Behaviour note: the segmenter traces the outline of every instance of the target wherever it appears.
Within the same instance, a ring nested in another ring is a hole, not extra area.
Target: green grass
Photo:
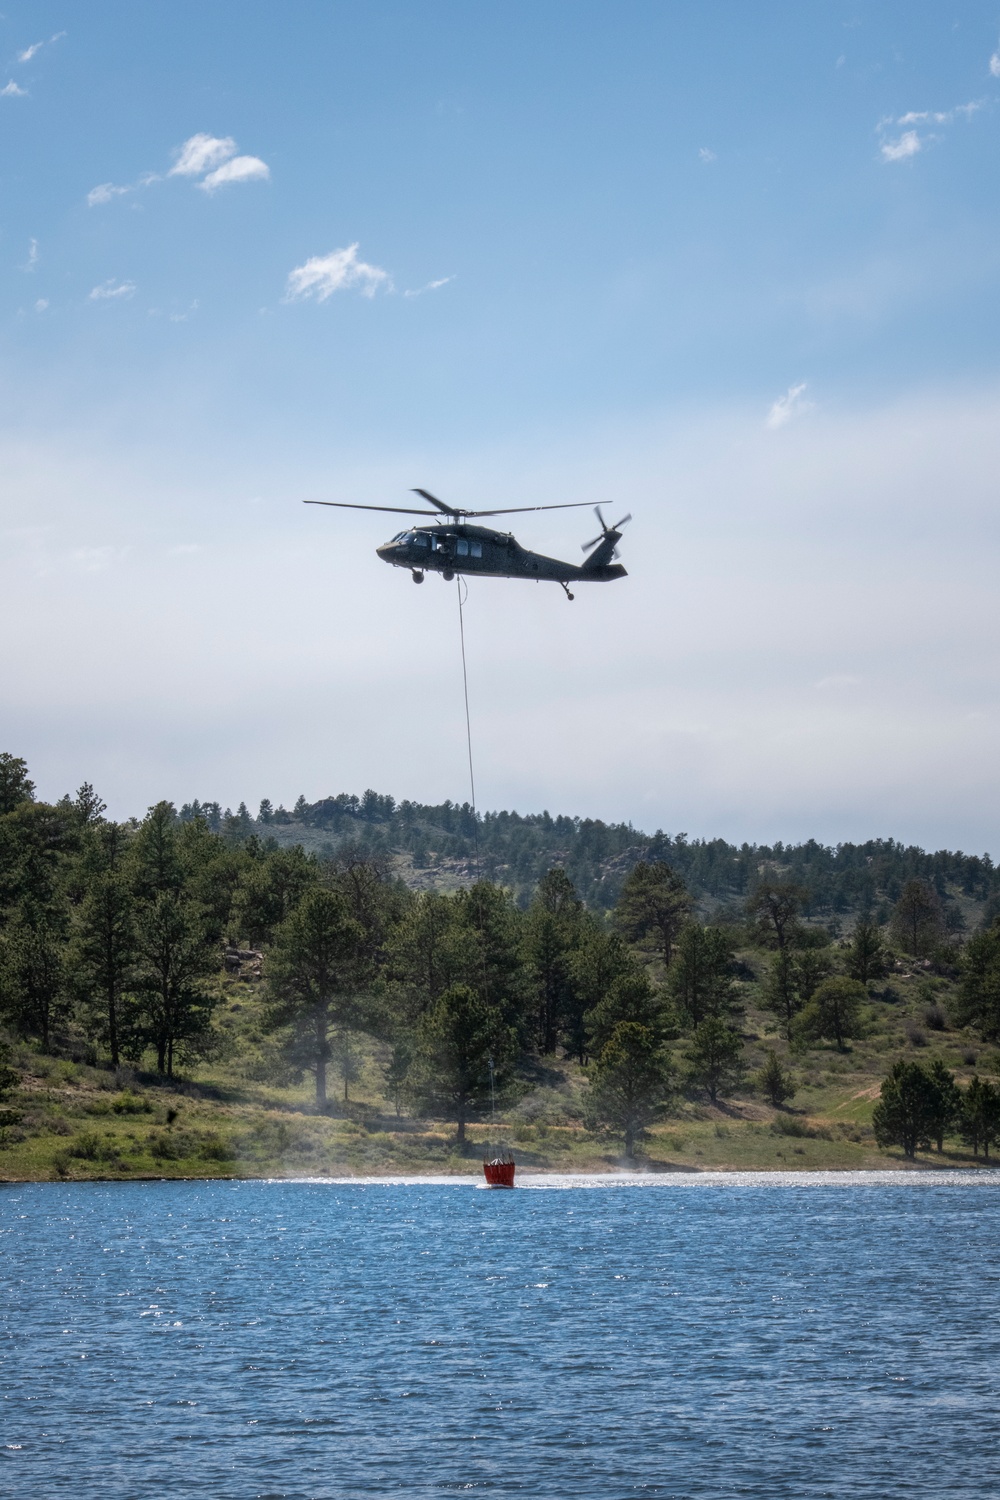
[[[459,1152],[452,1123],[396,1116],[382,1093],[385,1047],[363,1038],[350,1103],[334,1102],[328,1115],[316,1113],[309,1083],[288,1083],[256,1032],[256,1005],[246,986],[232,984],[220,1020],[222,1060],[194,1068],[172,1083],[18,1050],[12,1062],[22,1073],[22,1086],[1,1106],[21,1118],[0,1131],[0,1181],[45,1180],[284,1177],[439,1173],[479,1176],[482,1151],[492,1134],[485,1122],[471,1127],[465,1153]],[[945,1153],[922,1153],[910,1164],[899,1151],[877,1149],[871,1131],[871,1113],[881,1079],[896,1058],[904,1055],[927,1063],[939,1056],[964,1084],[975,1070],[990,1076],[1000,1071],[1000,1059],[970,1032],[928,1029],[922,1020],[930,997],[947,1011],[953,992],[948,982],[916,975],[892,979],[897,1001],[872,1003],[865,1036],[840,1053],[832,1044],[792,1051],[775,1030],[773,1018],[755,1008],[749,984],[743,1026],[751,1072],[761,1066],[766,1048],[774,1048],[798,1086],[787,1108],[776,1111],[747,1089],[713,1107],[703,1097],[682,1097],[671,1114],[651,1130],[636,1164],[657,1171],[886,1169],[984,1165],[956,1140],[947,1141]],[[513,1146],[522,1171],[608,1171],[624,1166],[621,1142],[589,1134],[581,1123],[587,1078],[574,1062],[546,1057],[532,1066],[499,1120],[497,1134]]]

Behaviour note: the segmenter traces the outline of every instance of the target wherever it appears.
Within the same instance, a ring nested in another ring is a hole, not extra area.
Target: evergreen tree
[[[856,923],[847,955],[847,972],[850,977],[866,985],[885,976],[888,960],[878,924],[870,916],[862,916]]]
[[[734,961],[732,945],[725,931],[717,927],[704,927],[697,923],[689,923],[679,934],[668,978],[668,989],[679,1015],[694,1028],[709,1016],[727,1019],[736,1010],[736,992],[732,977]]]
[[[628,940],[639,945],[651,945],[661,956],[665,965],[669,966],[675,941],[688,916],[690,901],[684,882],[664,861],[640,862],[635,865],[626,878],[615,911],[615,922]]]
[[[0,956],[0,1011],[22,1036],[36,1038],[45,1052],[49,1051],[55,1027],[66,1018],[71,1008],[63,952],[64,934],[53,910],[28,901],[21,905],[6,932]]]
[[[454,985],[445,991],[421,1020],[417,1033],[417,1044],[410,1077],[410,1090],[423,1108],[456,1121],[458,1145],[465,1145],[467,1123],[472,1114],[481,1110],[491,1098],[490,1058],[493,1062],[495,1083],[503,1087],[516,1051],[516,1032],[506,1024],[500,1007],[491,1005],[467,985]]]
[[[215,999],[206,988],[205,980],[214,967],[214,954],[205,937],[202,909],[177,892],[169,889],[157,892],[153,899],[140,907],[136,920],[137,989],[141,1005],[141,1015],[135,1036],[156,1049],[158,1073],[172,1078],[175,1056],[180,1046],[191,1052],[206,1040]]]
[[[126,867],[128,837],[125,829],[113,822],[96,828],[84,866],[86,877],[83,898],[76,916],[75,932],[69,953],[76,989],[90,1009],[100,1014],[99,1036],[108,1044],[112,1066],[119,1066],[123,1006],[134,982],[137,953],[135,902]]]
[[[823,981],[830,976],[833,966],[832,955],[829,947],[810,947],[795,953],[792,963],[795,987],[802,1004],[808,1004]]]
[[[974,1155],[978,1156],[979,1148],[983,1148],[985,1158],[989,1160],[989,1148],[1000,1136],[1000,1092],[993,1084],[975,1075],[961,1096],[960,1132],[964,1141],[972,1146]]]
[[[625,1157],[634,1158],[636,1144],[648,1126],[656,1121],[667,1107],[672,1092],[673,1070],[671,1060],[651,1029],[633,1021],[624,1021],[617,1024],[589,1072],[591,1084],[587,1100],[585,1117],[588,1128],[609,1128],[624,1137]]]
[[[891,929],[894,940],[908,953],[915,956],[927,956],[944,940],[945,931],[940,899],[932,886],[923,879],[910,879],[905,885],[892,914]]]
[[[938,1086],[927,1071],[918,1063],[898,1061],[882,1083],[879,1100],[873,1108],[872,1123],[876,1141],[881,1148],[891,1145],[901,1146],[906,1156],[912,1159],[919,1148],[927,1146],[937,1127],[941,1102]]]
[[[22,802],[34,800],[35,784],[28,778],[26,761],[3,751],[0,755],[0,816],[13,812]]]
[[[321,889],[311,889],[278,930],[270,956],[268,982],[272,1003],[270,1026],[291,1029],[290,1054],[295,1062],[315,1073],[317,1109],[324,1109],[327,1101],[327,1066],[332,1055],[331,1032],[352,1030],[359,1022],[358,979],[364,965],[365,931],[350,915],[342,894]]]
[[[659,1043],[665,1039],[666,1017],[662,995],[654,988],[645,971],[634,968],[622,974],[612,982],[607,992],[585,1019],[592,1053],[600,1055],[619,1025],[625,1023],[638,1025],[649,1031]]]
[[[558,867],[549,870],[540,882],[524,923],[525,954],[532,973],[537,995],[537,1038],[543,1055],[552,1054],[568,1023],[572,1009],[573,993],[571,954],[579,934],[582,903],[564,870]]]
[[[945,1135],[960,1122],[962,1110],[962,1096],[953,1075],[940,1060],[935,1060],[928,1069],[928,1074],[937,1092],[931,1127],[931,1133],[934,1139],[939,1153],[943,1151],[943,1143]]]
[[[844,1050],[846,1040],[862,1035],[862,1009],[868,998],[866,990],[860,982],[843,976],[835,976],[824,981],[817,987],[812,1000],[802,1011],[797,1026],[798,1034],[805,1039],[833,1039],[840,1050]]]
[[[778,1108],[793,1097],[796,1091],[791,1075],[783,1070],[776,1054],[773,1050],[768,1050],[764,1066],[756,1077],[757,1085],[773,1107]]]
[[[765,879],[756,886],[747,902],[747,914],[755,922],[762,937],[766,942],[772,939],[779,950],[788,946],[795,929],[797,914],[809,894],[795,882]]]
[[[969,941],[962,956],[957,1020],[963,1025],[971,1024],[978,1027],[984,1039],[988,1041],[1000,1041],[1000,919],[986,931],[974,935]]]
[[[762,1005],[777,1016],[786,1039],[790,1042],[793,1038],[794,1024],[803,1004],[796,982],[796,969],[792,952],[787,947],[778,949],[770,966],[763,989]]]
[[[566,1024],[566,1040],[569,1051],[582,1063],[586,1061],[590,1044],[587,1016],[595,1011],[616,980],[638,970],[619,933],[607,932],[592,916],[584,915],[581,920],[578,942],[569,959],[571,980],[570,1011]]]
[[[717,1102],[720,1093],[728,1093],[738,1086],[745,1075],[742,1040],[739,1034],[718,1017],[709,1017],[696,1028],[689,1057],[689,1074],[693,1082],[707,1091],[713,1104]]]

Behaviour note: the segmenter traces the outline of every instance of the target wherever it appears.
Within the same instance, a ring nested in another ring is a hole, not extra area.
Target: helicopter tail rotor
[[[631,513],[627,513],[623,518],[610,527],[606,522],[598,504],[594,509],[602,530],[598,536],[582,545],[582,551],[587,552],[610,537],[614,533],[620,534],[622,528],[632,519]],[[619,537],[615,535],[616,543]]]

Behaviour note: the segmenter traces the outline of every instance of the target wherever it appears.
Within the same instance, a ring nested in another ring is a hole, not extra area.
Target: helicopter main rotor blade
[[[469,511],[465,510],[451,513],[471,517],[480,517],[553,510],[557,509],[585,507],[589,502],[572,502],[560,504],[509,508],[490,510]]]
[[[425,490],[420,488],[414,488],[412,492],[418,494],[428,502],[436,507],[439,511],[449,515],[457,515],[466,513],[447,505]]]
[[[440,512],[418,510],[414,508],[404,508],[377,506],[343,502],[328,502],[317,500],[306,500],[302,503],[321,505],[339,508],[350,508],[410,515],[423,515],[438,516]]]

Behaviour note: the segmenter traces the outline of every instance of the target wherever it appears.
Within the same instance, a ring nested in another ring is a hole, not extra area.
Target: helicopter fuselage
[[[626,568],[610,560],[621,533],[610,530],[583,565],[572,564],[524,549],[511,534],[472,524],[455,523],[407,529],[376,550],[378,556],[391,565],[409,569],[417,581],[428,571],[440,572],[447,579],[457,574],[547,580],[563,584],[573,581],[605,582],[626,576]]]

